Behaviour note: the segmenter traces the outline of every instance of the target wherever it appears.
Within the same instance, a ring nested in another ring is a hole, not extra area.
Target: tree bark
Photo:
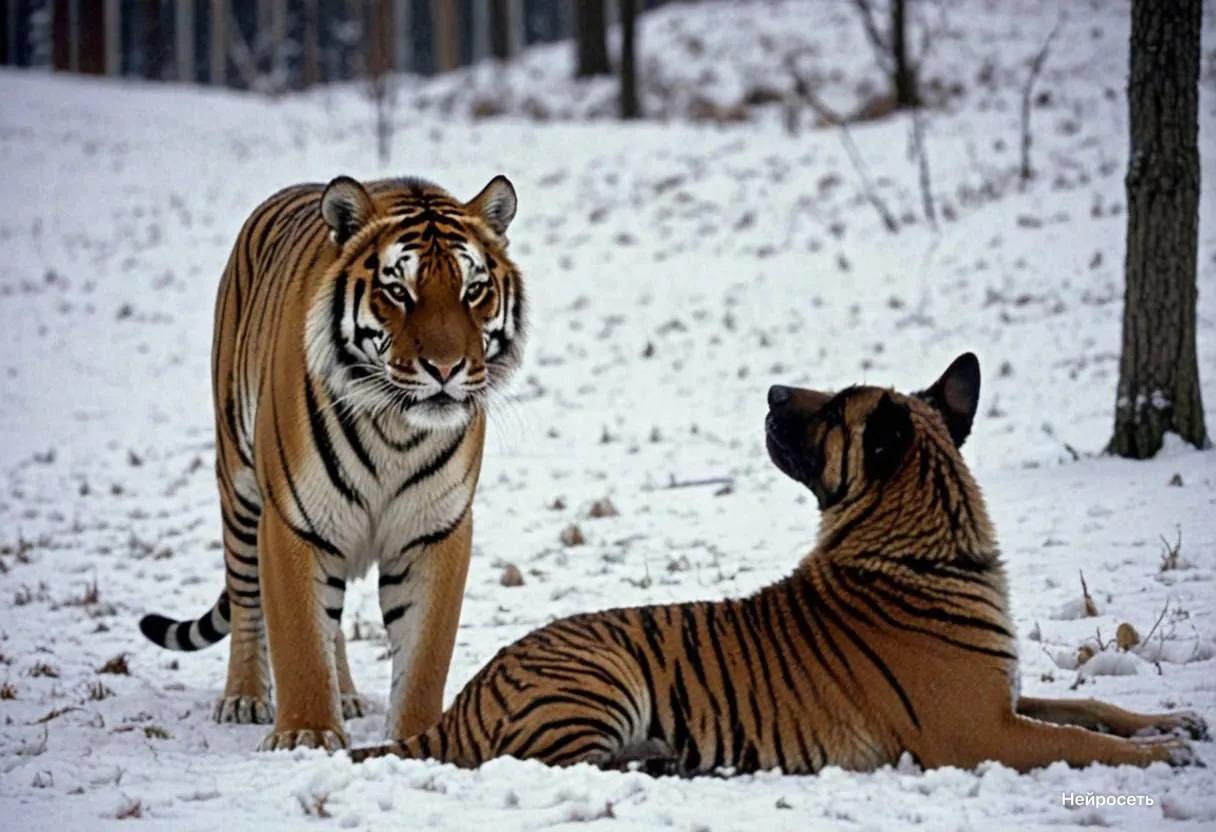
[[[175,60],[178,80],[185,83],[192,83],[195,79],[195,57],[194,0],[176,0],[175,7]]]
[[[891,0],[891,38],[893,77],[893,85],[897,107],[906,109],[918,106],[919,102],[915,72],[909,60],[906,41],[906,11],[905,0]]]
[[[460,58],[459,31],[457,24],[455,3],[451,0],[431,0],[433,59],[435,72],[444,72],[458,67]]]
[[[163,62],[163,35],[161,21],[161,12],[159,0],[144,0],[143,54],[144,76],[149,79],[158,80],[162,78]]]
[[[305,90],[321,82],[321,71],[319,45],[320,21],[319,0],[303,0],[300,19],[301,45],[301,58],[299,80],[299,86]]]
[[[105,23],[103,4],[99,2],[81,2],[78,6],[77,18],[78,58],[78,71],[87,74],[104,75],[106,66]]]
[[[51,18],[52,46],[51,50],[52,66],[55,70],[67,71],[72,69],[72,54],[70,23],[70,5],[68,0],[53,0],[51,7]]]
[[[1198,205],[1200,190],[1197,105],[1202,0],[1133,0],[1130,46],[1129,101],[1130,151],[1126,184],[1128,215],[1122,352],[1111,451],[1122,456],[1141,459],[1153,456],[1161,447],[1165,431],[1173,431],[1198,448],[1208,446],[1199,380],[1196,344]]]
[[[412,27],[412,3],[407,0],[393,0],[392,7],[393,35],[392,39],[393,47],[393,69],[398,72],[414,71]]]
[[[512,57],[511,18],[511,6],[508,0],[489,0],[490,28],[490,40],[491,54],[497,59],[506,60]]]
[[[367,34],[363,44],[368,53],[369,93],[375,109],[378,158],[382,166],[387,166],[391,159],[393,132],[393,101],[392,71],[394,44],[393,4],[384,2],[372,4],[368,7],[364,30]]]
[[[287,0],[271,0],[267,3],[265,25],[259,16],[258,29],[265,27],[269,31],[268,69],[272,82],[272,88],[276,93],[285,90],[289,87],[288,45],[287,40],[288,23]]]
[[[11,29],[10,15],[16,0],[0,0],[0,65],[16,64],[15,50],[11,49],[10,45]]]
[[[227,86],[228,28],[229,24],[227,0],[211,0],[210,29],[209,33],[210,43],[210,62],[209,83],[216,86]]]
[[[485,59],[490,53],[490,22],[490,14],[489,5],[484,2],[473,2],[471,9],[471,19],[470,26],[472,30],[470,64],[475,65]]]
[[[635,37],[636,33],[637,0],[620,0],[621,28],[620,79],[620,118],[627,120],[640,118],[642,116],[637,90]]]
[[[611,68],[608,57],[604,0],[575,0],[576,58],[576,77],[582,78],[611,74]]]
[[[105,74],[109,76],[120,76],[122,72],[122,15],[121,0],[103,0],[102,5],[104,22]]]

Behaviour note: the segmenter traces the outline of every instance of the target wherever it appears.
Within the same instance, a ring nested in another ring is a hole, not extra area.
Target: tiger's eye
[[[386,290],[391,297],[398,302],[402,302],[405,300],[407,293],[405,287],[397,283],[387,285]]]
[[[471,306],[475,306],[480,304],[490,297],[491,289],[489,282],[480,282],[470,286],[466,292],[465,302]]]

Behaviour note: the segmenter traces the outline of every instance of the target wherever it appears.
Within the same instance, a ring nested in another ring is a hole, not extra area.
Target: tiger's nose
[[[449,380],[452,376],[462,368],[465,362],[463,358],[454,362],[432,362],[420,356],[418,361],[423,370],[440,382],[442,384]]]
[[[767,399],[770,408],[775,409],[785,405],[791,399],[791,388],[781,385],[774,385],[769,388]]]

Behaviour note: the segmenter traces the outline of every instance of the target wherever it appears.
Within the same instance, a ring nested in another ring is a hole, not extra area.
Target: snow
[[[952,3],[929,66],[962,84],[924,123],[940,230],[926,224],[902,115],[856,126],[850,131],[899,230],[889,234],[864,196],[835,129],[786,130],[777,105],[748,105],[746,124],[676,108],[671,123],[586,123],[574,104],[612,91],[567,83],[568,53],[545,46],[497,76],[570,114],[541,122],[513,104],[502,119],[468,119],[477,85],[457,77],[408,81],[400,99],[393,164],[377,164],[370,106],[356,87],[275,99],[177,87],[0,72],[0,162],[5,212],[0,217],[0,565],[0,816],[19,828],[94,829],[127,815],[155,828],[551,828],[722,829],[1053,827],[1211,828],[1216,822],[1214,769],[1049,768],[1022,776],[1000,766],[919,772],[908,764],[875,772],[682,780],[499,760],[472,772],[420,761],[379,760],[360,766],[315,752],[254,754],[265,728],[213,724],[210,710],[223,682],[227,647],[177,656],[143,641],[134,624],[145,611],[199,615],[223,580],[212,466],[209,352],[215,286],[239,225],[258,200],[291,181],[419,173],[468,198],[499,171],[510,175],[521,198],[510,250],[528,278],[534,325],[523,370],[494,416],[478,498],[475,548],[448,698],[501,646],[554,617],[601,607],[744,594],[787,573],[816,535],[815,503],[769,464],[763,449],[764,390],[774,382],[832,387],[863,381],[911,388],[929,383],[960,351],[976,350],[985,372],[981,408],[965,454],[985,492],[1008,566],[1026,694],[1095,697],[1138,710],[1193,708],[1215,723],[1216,471],[1212,455],[1172,441],[1157,460],[1136,463],[1100,456],[1113,422],[1121,320],[1127,6],[1095,2],[1067,17],[1039,84],[1033,181],[1016,183],[1019,80],[1058,12],[1054,3]],[[664,79],[720,73],[705,89],[722,108],[775,69],[781,48],[755,49],[760,34],[787,46],[809,31],[819,46],[805,57],[826,101],[848,112],[880,83],[852,17],[817,4],[764,3],[747,10],[681,5],[645,18],[640,48]],[[353,672],[373,711],[348,725],[358,743],[382,737],[388,669],[372,579],[349,588],[345,623]],[[1216,180],[1206,176],[1201,203],[1198,337],[1209,428],[1216,427]],[[1137,667],[1134,676],[1075,671],[1080,646],[1109,642],[1124,621],[1146,635],[1159,627],[1135,655],[1101,651],[1101,664]],[[1211,15],[1200,102],[1203,136],[1216,130]],[[1154,806],[1063,806],[1063,793],[1151,795]],[[1061,615],[1080,604],[1082,572],[1099,616]],[[1204,171],[1216,171],[1216,143],[1202,142]],[[506,564],[520,568],[522,586],[499,583]],[[1163,553],[1180,538],[1177,567],[1163,570]],[[699,57],[677,46],[695,35],[706,43]],[[559,538],[574,525],[586,542],[568,547]],[[422,94],[451,105],[412,110]],[[1203,741],[1197,753],[1216,766],[1216,747]],[[591,511],[608,497],[618,512]]]

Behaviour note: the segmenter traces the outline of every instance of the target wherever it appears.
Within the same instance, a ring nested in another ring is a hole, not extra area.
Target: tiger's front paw
[[[356,693],[343,693],[341,696],[341,706],[344,719],[350,719],[364,716],[367,712],[363,699]]]
[[[214,721],[221,723],[252,724],[271,724],[274,719],[274,707],[269,701],[257,697],[236,695],[222,697],[217,701],[213,713]]]
[[[258,750],[263,751],[290,750],[298,748],[324,749],[330,753],[348,747],[347,737],[339,731],[327,729],[299,729],[275,731],[267,735],[260,744]]]
[[[1209,731],[1206,721],[1198,714],[1192,711],[1180,711],[1161,715],[1155,718],[1154,723],[1147,728],[1139,732],[1139,735],[1166,734],[1171,734],[1188,737],[1195,740],[1205,740],[1209,738]]]
[[[1189,766],[1206,767],[1205,763],[1200,759],[1188,741],[1174,737],[1153,737],[1155,738],[1137,739],[1131,740],[1144,748],[1150,753],[1153,762],[1164,762],[1173,767],[1182,767]]]

